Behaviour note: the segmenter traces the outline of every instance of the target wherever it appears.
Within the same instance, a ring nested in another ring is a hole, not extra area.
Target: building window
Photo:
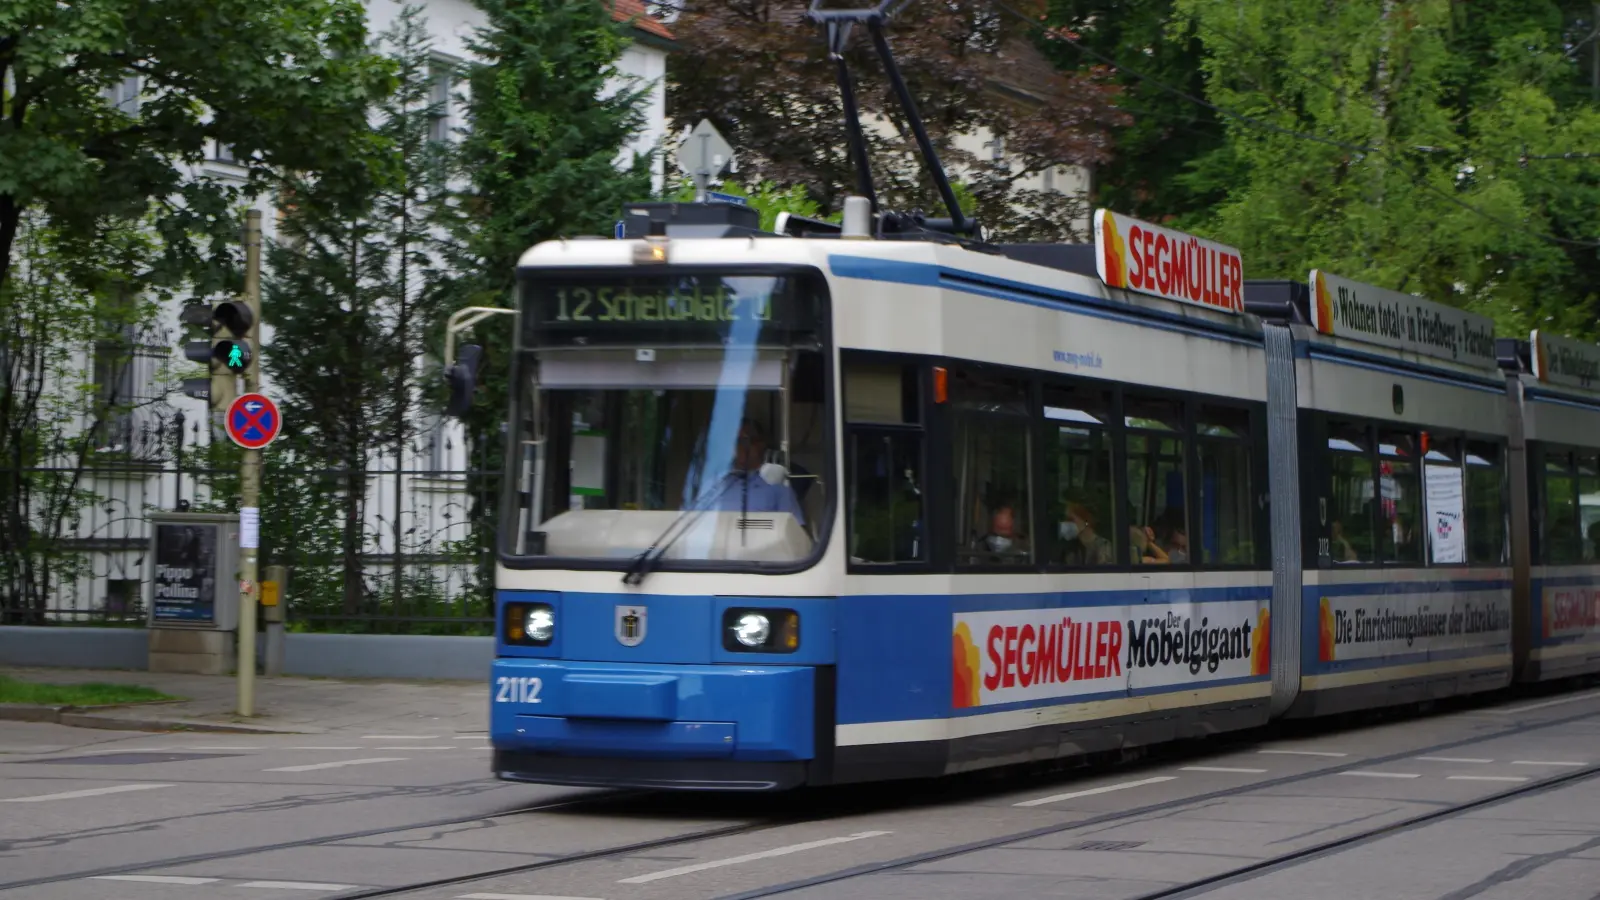
[[[140,109],[141,81],[140,77],[136,75],[129,75],[117,83],[107,87],[104,91],[104,95],[111,106],[121,112],[130,116],[137,115]]]
[[[455,67],[447,61],[435,59],[430,65],[429,75],[430,79],[429,138],[432,142],[441,143],[450,141],[454,125],[452,113],[452,95],[457,76]]]

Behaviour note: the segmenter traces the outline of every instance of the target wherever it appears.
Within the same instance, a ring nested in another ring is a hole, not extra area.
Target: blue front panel
[[[499,658],[493,663],[490,726],[492,744],[498,749],[615,757],[758,760],[795,760],[813,757],[815,708],[814,668],[802,666],[743,665],[671,665],[587,662],[523,658]]]
[[[864,595],[843,598],[838,637],[838,721],[841,725],[947,718],[1270,680],[1267,616],[1271,588],[1252,585],[1220,588],[955,595]],[[1220,639],[1202,652],[1173,654],[1180,637],[1217,633]]]
[[[1512,609],[1510,579],[1481,581],[1391,581],[1338,585],[1305,585],[1302,596],[1302,674],[1314,676],[1413,666],[1409,673],[1396,672],[1395,678],[1427,676],[1428,671],[1415,666],[1476,657],[1504,657],[1504,662],[1485,663],[1489,666],[1510,665]],[[1433,572],[1428,575],[1438,580],[1447,573]]]

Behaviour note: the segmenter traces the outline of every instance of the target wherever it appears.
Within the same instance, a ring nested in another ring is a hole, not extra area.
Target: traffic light
[[[250,341],[246,339],[254,322],[254,316],[249,306],[241,301],[225,301],[213,307],[208,304],[192,304],[185,307],[180,317],[183,324],[207,331],[211,336],[210,340],[191,341],[185,345],[185,356],[192,361],[209,367],[216,373],[218,367],[232,374],[243,374],[249,367],[253,355]],[[217,336],[220,330],[230,333],[231,338]]]

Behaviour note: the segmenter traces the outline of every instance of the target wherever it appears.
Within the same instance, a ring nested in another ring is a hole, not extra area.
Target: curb
[[[297,735],[309,732],[252,725],[220,723],[183,719],[146,719],[107,715],[94,711],[121,707],[102,707],[40,706],[21,704],[0,704],[0,720],[50,723],[70,727],[112,730],[155,732],[183,731],[275,735]]]

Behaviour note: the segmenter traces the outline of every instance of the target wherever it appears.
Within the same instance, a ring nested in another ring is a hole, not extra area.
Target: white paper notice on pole
[[[240,549],[259,549],[259,508],[245,507],[240,509]]]
[[[1432,559],[1435,564],[1466,562],[1463,520],[1463,476],[1460,467],[1452,465],[1425,465],[1426,492]]]

